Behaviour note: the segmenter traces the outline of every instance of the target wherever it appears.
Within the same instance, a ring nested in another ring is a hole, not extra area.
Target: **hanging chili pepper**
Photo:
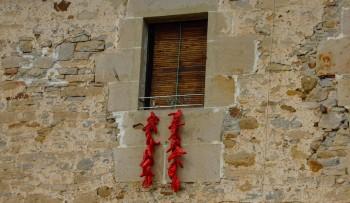
[[[170,152],[170,154],[168,157],[168,161],[170,165],[168,169],[168,175],[172,181],[171,186],[174,192],[177,192],[180,188],[180,180],[178,176],[177,175],[177,171],[178,167],[184,168],[183,167],[183,165],[181,161],[181,157],[186,153],[184,149],[181,146],[180,127],[184,125],[185,124],[181,123],[182,111],[180,110],[175,111],[177,112],[171,113],[168,115],[173,117],[173,118],[170,126],[168,127],[170,131],[170,135],[168,139],[170,141],[170,145],[166,152]]]
[[[147,125],[142,129],[145,133],[146,139],[146,144],[147,146],[143,154],[143,159],[140,165],[142,169],[142,173],[141,173],[140,177],[144,177],[143,181],[142,186],[146,188],[152,185],[154,175],[152,171],[152,167],[154,163],[153,154],[154,156],[154,150],[155,146],[160,144],[160,142],[159,141],[155,141],[152,136],[152,133],[157,134],[158,132],[157,126],[159,122],[159,118],[153,113],[155,112],[151,112],[150,115],[147,120]]]

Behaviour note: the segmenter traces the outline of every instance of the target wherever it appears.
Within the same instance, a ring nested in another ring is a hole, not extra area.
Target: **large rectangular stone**
[[[350,74],[350,67],[349,69],[350,59],[348,53],[350,53],[350,37],[346,37],[342,38],[336,39],[331,39],[323,41],[319,45],[316,71],[319,76],[325,75],[342,74]]]
[[[140,166],[143,157],[143,153],[145,149],[146,145],[142,146],[136,147],[121,148],[117,148],[113,150],[113,155],[115,166],[115,178],[117,182],[126,182],[141,181],[144,179],[140,177],[142,170]],[[161,146],[155,147],[155,151],[154,158],[155,162],[152,170],[155,175],[153,181],[159,181],[163,178],[164,158],[164,152],[165,152],[164,148],[160,145]]]
[[[183,116],[182,120],[185,125],[181,127],[181,133],[182,143],[186,144],[203,143],[211,143],[217,141],[217,142],[221,141],[221,130],[223,121],[224,113],[223,109],[215,109],[209,108],[207,109],[183,109]],[[122,121],[118,126],[123,134],[122,138],[119,138],[119,143],[128,146],[139,146],[145,144],[145,135],[142,129],[147,123],[147,119],[151,111],[136,111],[134,112],[126,112],[123,116]],[[166,144],[168,142],[168,138],[170,134],[168,127],[171,124],[172,117],[167,115],[176,110],[152,110],[160,119],[158,126],[158,134],[153,136],[156,140],[160,140],[162,144]]]
[[[215,74],[222,74],[229,75],[238,74],[251,73],[253,69],[255,64],[256,50],[256,44],[254,36],[241,36],[239,37],[221,37],[218,39],[213,41],[209,41],[207,47],[207,66],[206,73],[209,77]]]
[[[221,174],[220,173],[222,154],[223,147],[222,144],[191,144],[187,145],[182,145],[187,153],[182,157],[184,168],[178,168],[178,174],[181,181],[186,182],[216,182],[220,181]],[[170,164],[168,162],[167,166]]]
[[[341,22],[341,29],[343,34],[346,35],[350,35],[350,8],[344,8],[342,9]]]
[[[96,68],[95,72],[96,76],[95,82],[114,82],[123,81],[121,82],[130,81],[135,81],[139,80],[140,71],[141,53],[141,48],[137,48],[135,49],[121,49],[114,53],[106,53],[98,55],[95,60]]]
[[[233,19],[233,14],[230,12],[209,12],[208,15],[208,32],[207,36],[208,40],[214,40],[219,38],[222,37],[228,36],[228,35],[232,29]]]
[[[213,77],[208,77],[206,78],[205,99],[205,107],[215,107],[226,106],[230,105],[234,103],[235,95],[235,84],[233,78],[229,76],[217,75]]]
[[[142,47],[142,38],[143,34],[144,26],[143,18],[125,18],[127,19],[122,19],[120,22],[120,26],[119,39],[118,48],[125,48]]]
[[[337,95],[338,105],[341,106],[345,106],[350,107],[350,75],[345,75],[347,76],[343,76],[343,78],[338,80],[337,91]]]
[[[127,16],[142,17],[149,17],[160,16],[175,15],[188,14],[206,12],[211,11],[215,11],[217,8],[217,4],[218,4],[217,0],[190,0],[192,1],[186,0],[146,0],[129,0],[127,7]]]
[[[109,88],[108,105],[108,111],[114,112],[117,111],[124,111],[137,110],[138,104],[138,92],[139,86],[138,82],[113,82],[115,83],[110,83],[108,87]]]

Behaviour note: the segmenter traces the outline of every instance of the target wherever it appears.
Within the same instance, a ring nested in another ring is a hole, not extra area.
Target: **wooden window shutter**
[[[168,23],[159,23],[150,25],[150,49],[151,55],[148,69],[149,69],[148,88],[148,95],[156,98],[151,102],[150,106],[195,105],[203,106],[204,100],[205,72],[206,59],[207,33],[207,20],[197,20],[193,21]],[[172,95],[190,95],[192,96],[167,97]]]

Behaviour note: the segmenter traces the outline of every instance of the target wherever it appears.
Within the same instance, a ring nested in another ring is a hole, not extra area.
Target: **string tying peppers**
[[[170,115],[168,116],[173,116],[172,121],[170,126],[168,127],[170,131],[170,137],[168,138],[170,142],[170,145],[168,149],[167,148],[167,153],[171,152],[170,153],[168,157],[168,162],[171,162],[169,167],[168,170],[168,175],[172,181],[171,186],[174,192],[177,192],[180,188],[180,180],[178,176],[177,175],[177,171],[178,167],[184,168],[183,167],[183,165],[180,159],[186,153],[184,149],[181,146],[180,127],[184,125],[185,124],[181,123],[182,112],[181,110],[177,110],[176,112],[168,114]]]
[[[150,115],[147,120],[147,125],[142,129],[145,133],[146,139],[146,144],[147,146],[143,154],[143,159],[140,165],[142,169],[142,173],[141,173],[140,177],[144,177],[143,181],[142,186],[146,188],[152,185],[154,175],[152,171],[152,167],[154,164],[154,158],[153,160],[154,150],[155,146],[160,144],[160,142],[159,141],[155,141],[152,136],[152,133],[157,134],[158,132],[157,126],[159,122],[159,118],[152,112],[151,111]]]

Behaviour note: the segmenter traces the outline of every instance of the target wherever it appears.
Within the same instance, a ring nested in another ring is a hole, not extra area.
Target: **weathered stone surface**
[[[88,158],[83,158],[85,159],[80,160],[77,165],[77,169],[80,170],[90,170],[94,165],[94,164],[93,160],[92,160]]]
[[[287,105],[283,104],[279,107],[282,109],[290,112],[296,112],[296,109],[294,107]]]
[[[250,35],[242,37],[223,37],[213,41],[209,42],[207,46],[207,70],[206,74],[209,76],[213,76],[215,74],[222,74],[229,75],[238,74],[249,73],[253,70],[256,52],[256,46],[255,37]]]
[[[305,76],[301,78],[301,82],[302,88],[303,88],[305,92],[309,92],[316,87],[317,83],[317,78],[309,76]]]
[[[317,87],[313,89],[309,94],[308,96],[307,94],[305,101],[312,102],[318,102],[325,101],[327,99],[328,95],[328,90],[324,88]]]
[[[345,106],[350,107],[350,76],[344,76],[343,78],[338,80],[337,91],[337,95],[338,105],[341,106]]]
[[[69,60],[73,58],[73,56],[75,45],[74,43],[63,43],[58,46],[57,46],[56,50],[57,48],[57,60],[63,60],[61,61]]]
[[[94,76],[95,78],[94,74],[89,74],[85,75],[67,75],[65,76],[65,80],[69,82],[87,82],[94,81]]]
[[[317,172],[324,167],[318,162],[314,160],[309,160],[308,163],[309,166],[311,171],[316,172]]]
[[[20,40],[19,43],[19,49],[24,53],[28,53],[32,52],[33,46],[32,40]]]
[[[208,40],[212,40],[217,39],[220,37],[223,37],[228,35],[232,28],[232,13],[230,12],[209,12],[208,15]]]
[[[65,88],[61,90],[61,96],[70,97],[76,97],[91,96],[95,96],[101,94],[105,93],[104,92],[102,87],[65,87]]]
[[[90,38],[90,36],[84,33],[82,33],[78,34],[79,35],[73,37],[68,40],[71,42],[84,42],[89,40]]]
[[[103,198],[106,198],[111,195],[112,191],[112,188],[111,188],[107,186],[104,186],[97,188],[97,195]]]
[[[343,34],[346,35],[350,35],[350,27],[349,23],[350,19],[350,8],[344,8],[342,9],[341,22],[341,29]]]
[[[43,69],[48,69],[52,67],[53,65],[53,59],[49,57],[40,57],[36,59],[33,65],[33,67]]]
[[[142,47],[142,41],[143,31],[144,25],[143,18],[127,18],[120,21],[120,30],[118,48],[127,48]],[[134,30],[131,33],[130,30]]]
[[[98,203],[98,201],[96,191],[91,191],[93,192],[83,193],[77,194],[75,198],[74,196],[74,201],[72,202],[77,203],[88,203],[86,202],[93,203]]]
[[[271,123],[274,127],[279,128],[287,129],[290,128],[298,128],[302,127],[302,123],[295,118],[291,119],[291,120],[281,117],[276,117],[271,120]]]
[[[12,76],[18,73],[18,68],[5,68],[4,73],[4,75],[8,75]]]
[[[142,161],[142,157],[145,147],[144,145],[139,147],[117,148],[113,150],[113,155],[115,166],[115,181],[119,182],[142,181],[142,178],[138,176],[140,176],[142,170],[139,165]],[[163,179],[164,167],[164,154],[165,150],[161,145],[155,148],[154,158],[155,162],[152,169],[155,175],[154,180],[157,182]]]
[[[183,145],[184,149],[188,153],[183,156],[183,160],[184,168],[180,168],[178,172],[181,181],[186,182],[216,182],[220,180],[220,172],[222,144],[190,144],[188,145]],[[204,159],[201,157],[207,157]]]
[[[318,75],[322,75],[343,74],[350,74],[350,69],[348,65],[350,64],[350,60],[347,54],[350,50],[350,37],[343,37],[345,38],[335,39],[330,39],[322,42],[319,47],[318,51],[317,72]]]
[[[24,200],[24,202],[28,202],[45,203],[58,203],[62,202],[62,200],[52,197],[49,196],[45,194],[31,194],[27,196]]]
[[[139,87],[137,82],[123,82],[121,83],[110,83],[108,87],[109,91],[108,104],[108,110],[111,111],[123,111],[136,110],[138,106],[138,89]],[[124,99],[119,99],[122,98]]]
[[[246,117],[241,119],[240,118],[239,125],[241,129],[254,129],[259,127],[259,125],[256,119],[257,118],[251,117]]]
[[[255,164],[255,156],[257,156],[253,153],[249,153],[245,151],[240,151],[236,153],[226,153],[224,157],[225,162],[230,165],[232,165],[236,167],[247,167],[251,166]]]
[[[96,82],[106,82],[123,81],[121,82],[128,81],[135,81],[139,79],[139,75],[141,66],[140,64],[141,56],[141,49],[124,49],[116,53],[110,53],[98,55],[95,60],[96,66]]]
[[[206,78],[205,99],[205,106],[208,107],[212,107],[227,106],[233,103],[234,103],[235,87],[234,81],[233,78],[227,77],[221,75],[217,75],[215,76],[210,78]]]
[[[215,11],[217,7],[217,2],[214,0],[195,0],[189,1],[185,0],[169,1],[165,1],[143,0],[129,0],[127,7],[127,16],[142,17],[162,16],[169,15],[176,15],[194,13],[198,13],[210,11]]]
[[[105,41],[101,40],[91,40],[93,41],[82,42],[78,42],[75,49],[76,51],[85,52],[94,52],[103,51],[105,48]]]
[[[10,56],[6,57],[1,60],[1,64],[2,68],[18,68],[27,63],[28,61],[27,59],[17,56]]]
[[[331,112],[327,114],[323,114],[320,120],[318,126],[321,128],[330,129],[338,129],[340,127],[341,123],[344,119],[342,115],[335,112]]]
[[[82,10],[82,11],[78,13],[77,18],[79,20],[91,20],[95,18],[96,18],[96,17],[98,13],[99,12],[95,11]]]
[[[78,73],[78,69],[76,68],[59,68],[57,69],[59,74],[66,75],[74,75]]]

